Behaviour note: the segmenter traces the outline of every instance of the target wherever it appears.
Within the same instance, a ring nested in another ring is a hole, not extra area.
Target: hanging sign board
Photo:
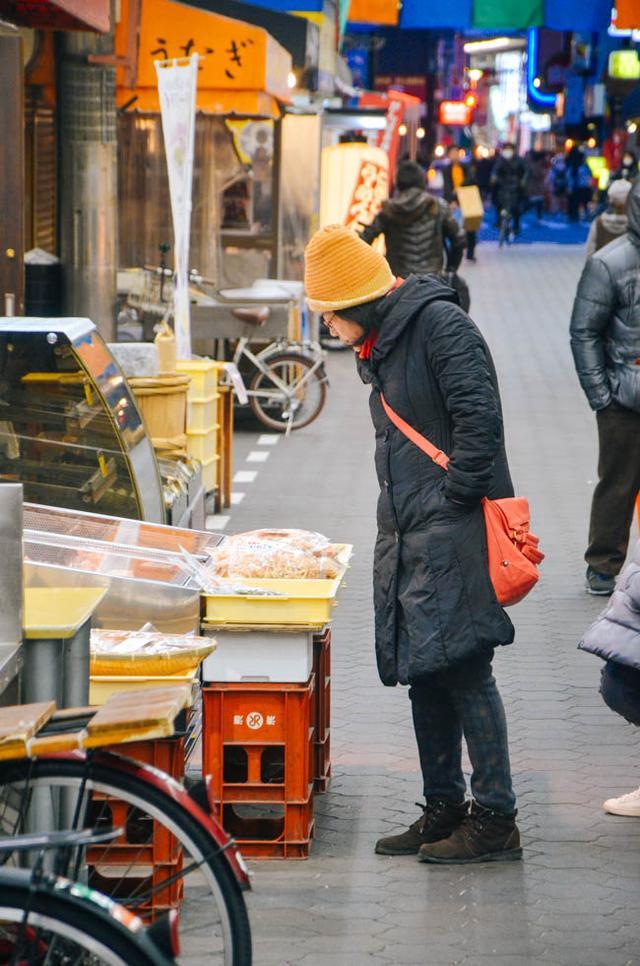
[[[184,361],[191,358],[190,312],[189,293],[189,257],[196,100],[199,55],[193,53],[190,58],[179,61],[156,62],[159,96],[169,184],[174,236],[175,279],[174,286],[174,324],[177,358]]]
[[[611,78],[623,80],[636,80],[640,79],[640,59],[636,49],[622,49],[610,52],[608,63],[608,73]]]
[[[465,126],[471,123],[473,115],[473,106],[469,106],[463,101],[449,101],[441,101],[439,108],[439,123],[448,126]]]

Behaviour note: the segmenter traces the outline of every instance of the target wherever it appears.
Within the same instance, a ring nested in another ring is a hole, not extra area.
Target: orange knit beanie
[[[386,259],[358,237],[354,231],[342,225],[329,225],[320,230],[312,237],[305,251],[305,286],[309,308],[319,312],[336,311],[371,301],[386,294],[394,283],[394,277]]]

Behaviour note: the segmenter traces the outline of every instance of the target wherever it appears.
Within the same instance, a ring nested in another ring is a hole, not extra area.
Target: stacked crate
[[[163,823],[159,823],[147,815],[142,816],[136,808],[118,799],[93,791],[91,807],[97,819],[103,820],[108,814],[110,826],[123,829],[118,839],[103,846],[91,846],[87,853],[90,886],[113,896],[113,877],[118,879],[118,900],[125,904],[134,903],[138,915],[147,922],[151,922],[168,911],[179,908],[183,897],[184,879],[179,875],[182,870],[183,854],[179,842]],[[184,777],[185,740],[183,736],[127,743],[125,752],[122,745],[104,749],[155,767],[181,783]]]
[[[330,631],[299,627],[239,629],[234,633],[228,627],[214,632],[220,648],[203,663],[203,706],[203,773],[211,775],[211,792],[218,819],[242,847],[243,854],[251,858],[308,858],[314,828],[313,809],[315,793],[326,791],[330,774]]]
[[[178,373],[191,377],[187,395],[187,452],[201,462],[205,492],[216,492],[220,485],[220,456],[219,385],[220,364],[207,359],[178,361],[177,366]]]

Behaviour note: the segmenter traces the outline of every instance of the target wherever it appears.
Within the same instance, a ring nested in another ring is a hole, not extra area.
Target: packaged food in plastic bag
[[[220,578],[271,579],[335,579],[341,572],[341,567],[333,557],[302,550],[285,541],[253,540],[245,538],[239,540],[230,539],[211,552],[210,557],[213,574]]]
[[[91,629],[90,673],[94,676],[157,676],[174,675],[193,670],[216,648],[215,639],[186,635],[169,635],[160,633],[151,627],[144,627],[137,631],[128,631],[101,629]]]
[[[327,537],[319,533],[300,529],[270,528],[265,528],[227,536],[224,543],[239,543],[263,541],[286,544],[304,552],[336,558],[341,551],[342,545],[331,544]]]

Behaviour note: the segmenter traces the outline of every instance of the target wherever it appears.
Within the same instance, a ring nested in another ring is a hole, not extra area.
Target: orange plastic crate
[[[331,678],[331,628],[327,628],[314,636],[313,646],[314,650],[314,662],[313,667],[317,682],[315,712],[316,749],[314,779],[316,793],[324,793],[327,789],[331,773],[330,750]]]
[[[314,829],[313,806],[313,794],[306,803],[270,805],[264,803],[223,803],[218,808],[218,817],[227,831],[238,842],[245,857],[255,859],[279,859],[305,858],[309,857]]]
[[[185,758],[185,741],[183,737],[173,737],[125,743],[108,747],[104,750],[150,765],[168,774],[179,782],[184,778]]]
[[[303,804],[307,802],[315,780],[314,718],[315,678],[313,673],[306,684],[234,683],[219,683],[203,688],[203,773],[211,775],[211,794],[215,802],[286,803]]]
[[[316,762],[315,775],[315,789],[316,793],[321,794],[327,791],[329,785],[331,774],[330,737],[328,733],[324,741],[315,743]]]
[[[151,868],[140,865],[137,870],[132,868],[124,878],[118,870],[111,876],[111,867],[100,862],[99,858],[95,864],[89,863],[89,885],[117,900],[138,915],[146,922],[151,922],[171,909],[178,909],[184,897],[184,877],[178,877],[182,870],[182,857],[172,863],[155,866]]]

